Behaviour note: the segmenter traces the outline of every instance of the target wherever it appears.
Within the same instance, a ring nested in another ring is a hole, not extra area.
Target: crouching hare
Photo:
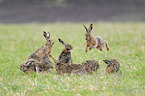
[[[50,57],[54,60],[55,64],[55,70],[56,74],[61,74],[62,75],[66,74],[71,75],[79,75],[87,73],[86,72],[85,68],[80,64],[71,64],[73,63],[70,64],[66,63],[62,63],[58,60],[57,62],[53,56],[52,58],[50,54]]]
[[[85,69],[88,74],[94,72],[92,71],[96,72],[97,72],[97,71],[99,68],[99,64],[97,60],[86,60],[86,61],[82,63],[82,65]]]
[[[32,60],[31,58],[31,60],[26,62],[25,64],[21,64],[20,66],[20,70],[24,72],[25,73],[27,73],[38,72],[36,73],[41,72],[51,72],[52,68],[53,70],[52,62],[50,60],[46,59],[47,57],[47,55],[46,55],[42,57],[40,61],[36,60]]]
[[[41,68],[40,69],[42,70],[42,72],[46,72],[47,73],[47,72],[51,72],[51,70],[53,69],[53,65],[52,65],[52,62],[46,58],[48,57],[47,55],[43,56],[43,58],[40,61]],[[38,68],[39,68],[39,67]]]
[[[106,69],[105,73],[117,73],[120,68],[120,63],[115,59],[109,60],[105,59],[107,60],[103,60],[106,64]]]
[[[28,61],[25,63],[20,65],[20,71],[24,71],[22,72],[27,73],[37,72],[37,73],[42,70],[39,70],[38,66],[41,67],[40,64],[40,62],[36,60],[30,60],[32,61]]]
[[[104,46],[106,46],[107,51],[109,51],[109,46],[107,41],[105,40],[104,42],[103,39],[99,36],[94,37],[92,34],[91,36],[91,32],[93,28],[93,24],[90,24],[89,28],[88,28],[84,25],[83,25],[86,30],[85,38],[86,40],[86,45],[85,49],[86,53],[87,51],[88,46],[90,51],[92,48],[96,48],[101,51],[102,51]]]

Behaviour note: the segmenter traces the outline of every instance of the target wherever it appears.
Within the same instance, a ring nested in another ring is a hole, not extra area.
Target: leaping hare
[[[115,59],[109,60],[105,59],[107,60],[103,60],[106,64],[106,72],[104,73],[117,73],[120,68],[120,63]]]
[[[84,25],[83,25],[86,30],[85,38],[86,40],[86,45],[85,49],[86,53],[87,51],[88,46],[90,51],[92,48],[96,48],[101,51],[102,51],[102,50],[105,45],[108,52],[109,50],[109,46],[107,41],[105,40],[104,42],[103,39],[99,36],[93,37],[95,36],[91,35],[91,32],[93,28],[93,24],[90,24],[89,28],[88,28]]]
[[[46,41],[45,45],[41,46],[39,49],[34,52],[29,56],[27,61],[31,59],[34,60],[32,59],[40,61],[39,60],[45,55],[46,53],[48,57],[47,57],[49,60],[49,55],[50,55],[52,51],[52,47],[54,44],[53,40],[50,39],[50,34],[48,31],[47,34],[44,30],[43,32],[43,35],[46,40]]]
[[[60,43],[64,45],[65,47],[62,51],[58,59],[59,62],[62,63],[66,63],[71,64],[72,62],[71,51],[73,48],[70,44],[66,44],[63,40],[59,38],[60,39],[58,39]]]

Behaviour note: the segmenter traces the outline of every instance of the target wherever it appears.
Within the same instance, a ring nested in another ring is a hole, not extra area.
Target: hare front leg
[[[39,72],[39,68],[37,63],[36,68],[37,75]]]
[[[55,58],[50,54],[49,53],[49,58],[50,56],[53,60]]]
[[[92,44],[90,44],[89,49],[90,51],[92,48]]]
[[[87,52],[87,40],[86,43],[85,52]]]
[[[47,56],[48,61],[51,53],[48,53]]]

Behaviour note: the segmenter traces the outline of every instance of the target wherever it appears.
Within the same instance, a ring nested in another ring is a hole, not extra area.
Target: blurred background
[[[145,0],[0,0],[0,23],[29,23],[38,22],[42,23],[57,22],[144,22],[145,20]]]

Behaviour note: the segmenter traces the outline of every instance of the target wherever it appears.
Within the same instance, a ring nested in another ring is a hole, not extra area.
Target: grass
[[[111,50],[107,52],[105,49],[101,52],[95,49],[92,50],[85,54],[85,40],[84,38],[85,30],[82,25],[82,23],[52,23],[50,24],[20,24],[8,25],[0,24],[0,85],[0,95],[3,96],[40,96],[38,95],[45,96],[51,96],[49,95],[55,96],[59,95],[60,96],[93,96],[101,95],[110,96],[143,96],[145,93],[145,54],[145,23],[95,23],[94,28],[92,32],[93,35],[100,35],[103,39],[108,41]],[[71,44],[74,48],[72,52],[73,63],[81,63],[86,60],[93,59],[98,60],[100,65],[98,72],[91,75],[73,76],[69,76],[67,75],[63,76],[55,74],[55,69],[51,73],[45,74],[41,73],[39,74],[33,73],[29,74],[25,74],[19,70],[20,64],[24,63],[29,55],[45,43],[45,39],[43,37],[42,32],[43,30],[51,32],[51,37],[55,43],[52,54],[57,59],[59,55],[64,46],[59,43],[57,39],[60,38],[64,40],[67,43]],[[105,68],[105,63],[101,60],[106,59],[111,59],[113,58],[117,59],[121,64],[120,71],[116,74],[110,74],[106,75],[104,74]],[[88,26],[90,23],[84,23]]]

